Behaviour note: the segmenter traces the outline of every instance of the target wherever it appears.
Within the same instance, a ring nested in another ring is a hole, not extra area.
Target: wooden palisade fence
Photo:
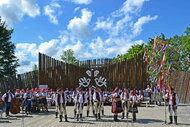
[[[125,87],[136,88],[145,88],[147,78],[146,65],[143,61],[143,57],[142,54],[133,59],[116,63],[113,63],[113,61],[109,59],[88,60],[84,62],[79,62],[83,64],[81,65],[83,66],[77,66],[59,61],[46,55],[39,53],[39,84],[43,85],[47,85],[51,88],[55,89],[60,87],[65,88],[74,88],[78,87],[79,81],[79,79],[83,77],[87,77],[86,70],[94,69],[99,71],[101,76],[106,78],[107,82],[107,89],[112,89],[117,86],[121,88]]]

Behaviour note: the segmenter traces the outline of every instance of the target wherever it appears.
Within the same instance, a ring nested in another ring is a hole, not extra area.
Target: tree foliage
[[[61,58],[64,62],[75,65],[78,65],[79,62],[78,61],[74,55],[74,51],[72,49],[68,49],[70,50],[63,51],[63,55],[62,53]]]
[[[118,55],[115,59],[117,61],[121,61],[128,60],[135,57],[144,52],[145,46],[144,44],[136,44],[138,45],[133,45],[128,51],[127,53],[122,55]]]
[[[16,74],[16,68],[18,65],[18,60],[15,55],[15,46],[11,41],[11,34],[13,33],[13,29],[8,29],[5,23],[5,22],[2,21],[0,17],[0,78],[14,75]]]

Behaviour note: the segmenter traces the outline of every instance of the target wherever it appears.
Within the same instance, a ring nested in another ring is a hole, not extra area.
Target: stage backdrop
[[[104,89],[112,89],[116,87],[117,86],[121,88],[127,87],[132,88],[145,88],[147,81],[147,77],[146,64],[143,60],[143,54],[140,55],[133,59],[125,61],[119,62],[114,62],[114,60],[110,59],[98,59],[90,60],[79,62],[79,65],[77,66],[59,61],[44,54],[39,53],[39,85],[41,84],[45,84],[54,89],[59,88],[75,88],[79,86],[79,85],[83,87],[86,86],[90,86],[101,87]]]

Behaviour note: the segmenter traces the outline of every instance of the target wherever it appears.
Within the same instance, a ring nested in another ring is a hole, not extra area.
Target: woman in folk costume
[[[59,115],[60,119],[60,122],[62,122],[63,112],[65,116],[65,122],[68,122],[67,117],[66,106],[67,100],[66,95],[63,90],[64,89],[60,89],[59,88],[58,93],[56,97],[57,102],[58,106]]]
[[[174,88],[171,88],[171,92],[168,92],[167,99],[169,110],[170,116],[169,117],[170,121],[169,124],[172,124],[173,122],[173,112],[174,114],[174,118],[176,126],[177,124],[177,108],[179,103],[179,99],[177,94],[174,92]]]
[[[123,111],[122,115],[122,119],[124,119],[125,113],[126,111],[126,118],[128,118],[128,114],[129,100],[128,102],[129,98],[129,94],[128,89],[125,88],[121,94],[122,105]]]
[[[131,90],[131,94],[129,99],[130,101],[130,103],[129,112],[132,113],[133,119],[133,121],[136,121],[136,113],[138,113],[137,102],[137,98],[136,94],[134,90]]]
[[[80,121],[83,121],[82,117],[83,115],[82,116],[83,112],[83,108],[85,103],[87,103],[87,97],[85,93],[85,92],[82,91],[82,89],[79,89],[79,93],[77,93],[76,97],[75,95],[75,99],[77,110],[76,109],[77,113],[77,121],[79,121],[79,114],[80,116]]]
[[[117,117],[118,117],[118,113],[119,113],[123,112],[121,99],[120,98],[119,92],[119,88],[116,87],[113,92],[112,97],[113,100],[112,105],[112,113],[114,113],[114,121],[118,122],[119,121]]]

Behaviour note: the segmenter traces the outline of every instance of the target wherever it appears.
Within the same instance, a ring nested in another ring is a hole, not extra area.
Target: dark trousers
[[[6,115],[9,115],[9,111],[11,107],[11,102],[6,102]]]
[[[26,113],[30,113],[31,107],[31,101],[30,100],[26,100],[26,107],[25,111]]]

